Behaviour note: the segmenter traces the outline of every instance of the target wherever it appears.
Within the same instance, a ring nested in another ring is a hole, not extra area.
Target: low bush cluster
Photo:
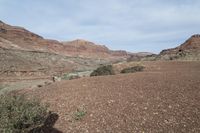
[[[37,127],[41,126],[45,121],[48,116],[47,106],[41,104],[39,101],[35,100],[28,99],[23,96],[9,95],[1,95],[0,98],[0,132],[3,133],[26,133]]]
[[[144,66],[138,66],[140,65],[132,67],[131,67],[123,69],[121,72],[122,73],[132,73],[142,71],[144,70]]]
[[[110,75],[114,75],[115,74],[113,69],[112,65],[108,65],[106,66],[102,66],[93,71],[90,75],[91,76],[97,76]]]

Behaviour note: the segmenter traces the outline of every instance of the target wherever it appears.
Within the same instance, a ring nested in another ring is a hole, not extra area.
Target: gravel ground
[[[88,133],[86,132],[93,133],[97,132],[104,133],[119,133],[117,132],[126,133],[156,133],[165,132],[174,133],[181,132],[188,133],[192,132],[196,133],[200,132],[200,62],[144,62],[146,69],[144,72],[140,72],[131,74],[85,78],[67,81],[63,81],[40,88],[32,90],[26,91],[26,93],[39,98],[44,102],[50,104],[50,109],[58,113],[59,115],[59,119],[54,127],[56,128],[64,133]]]

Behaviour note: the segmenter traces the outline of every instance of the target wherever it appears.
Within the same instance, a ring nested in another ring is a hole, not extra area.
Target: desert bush
[[[64,80],[68,80],[77,79],[81,77],[77,74],[79,73],[68,73],[70,74],[67,73],[63,75],[62,78]]]
[[[91,76],[96,76],[109,75],[114,75],[114,71],[112,65],[108,65],[106,66],[102,66],[93,71],[90,75]]]
[[[144,67],[145,66],[136,66],[132,67],[126,68],[121,71],[121,73],[132,73],[136,72],[143,71]]]
[[[1,95],[0,98],[0,132],[5,133],[26,133],[33,129],[42,125],[45,121],[48,115],[47,106],[43,105],[37,100],[32,99],[28,99],[23,96],[9,95],[5,94],[7,95]]]

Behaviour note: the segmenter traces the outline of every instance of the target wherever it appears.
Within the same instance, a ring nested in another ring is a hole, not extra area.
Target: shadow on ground
[[[62,132],[53,127],[58,119],[59,117],[59,115],[55,113],[50,113],[48,117],[44,123],[44,125],[43,126],[32,129],[29,133],[62,133]]]

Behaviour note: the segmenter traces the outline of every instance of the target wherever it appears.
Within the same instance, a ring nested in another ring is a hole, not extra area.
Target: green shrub
[[[23,96],[9,95],[1,95],[0,98],[0,132],[5,133],[26,133],[33,129],[42,125],[45,121],[48,115],[47,106],[42,105],[39,101],[31,99],[28,99]]]
[[[109,75],[114,75],[114,71],[112,65],[108,65],[106,66],[102,66],[93,71],[90,75],[91,76],[96,76]]]
[[[143,71],[144,67],[145,66],[136,66],[132,67],[126,68],[121,71],[121,73],[132,73],[136,72]]]

